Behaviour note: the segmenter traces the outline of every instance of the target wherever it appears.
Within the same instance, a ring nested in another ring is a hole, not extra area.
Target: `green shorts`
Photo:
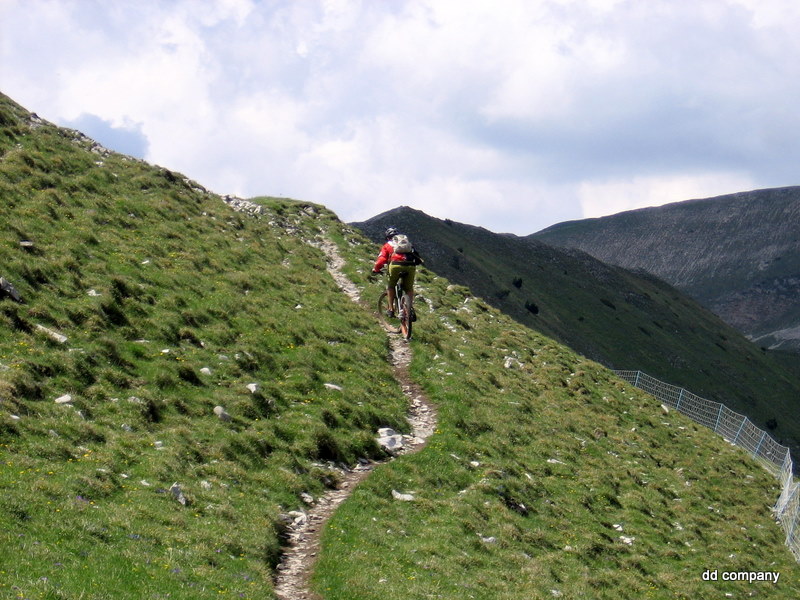
[[[402,276],[402,290],[407,293],[413,292],[413,289],[415,277],[416,266],[410,265],[389,265],[388,288],[394,288],[394,287]]]

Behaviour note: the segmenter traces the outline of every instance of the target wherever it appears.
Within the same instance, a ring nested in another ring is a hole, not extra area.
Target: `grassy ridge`
[[[0,107],[0,194],[0,273],[16,286],[24,301],[0,300],[0,586],[0,597],[49,598],[189,598],[269,595],[272,568],[278,559],[283,512],[302,507],[301,493],[319,496],[338,476],[328,465],[381,454],[372,438],[378,426],[404,427],[405,401],[386,364],[386,337],[330,280],[322,253],[303,242],[339,222],[319,206],[270,199],[261,218],[235,213],[220,200],[176,174],[113,154],[90,152],[91,143],[47,124],[32,129],[26,113],[3,97]],[[69,339],[62,345],[38,331],[37,324],[61,333]],[[182,505],[169,489],[176,481],[188,503]],[[213,413],[221,405],[232,419],[224,422]],[[73,397],[68,405],[53,402],[67,393]],[[251,382],[261,385],[257,394],[246,389]]]

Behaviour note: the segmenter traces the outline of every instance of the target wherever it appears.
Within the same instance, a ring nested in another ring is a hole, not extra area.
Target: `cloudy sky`
[[[111,148],[183,173],[219,194],[286,196],[325,204],[346,221],[361,220],[403,204],[435,216],[520,234],[532,233],[557,222],[693,198],[800,183],[800,1],[783,0],[0,0],[0,91],[49,121],[79,129]]]

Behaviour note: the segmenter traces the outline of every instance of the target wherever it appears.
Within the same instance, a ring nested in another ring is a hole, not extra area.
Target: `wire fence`
[[[786,535],[786,542],[796,559],[800,562],[800,486],[793,478],[793,464],[788,447],[779,444],[763,430],[754,425],[748,418],[731,410],[721,403],[707,400],[678,387],[665,383],[639,371],[617,371],[616,375],[635,386],[652,395],[667,406],[682,413],[719,434],[727,441],[743,448],[777,478],[781,485],[781,494],[773,508],[774,512]]]

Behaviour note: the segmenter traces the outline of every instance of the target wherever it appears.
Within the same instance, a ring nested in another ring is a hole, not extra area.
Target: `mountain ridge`
[[[561,247],[578,248],[604,261],[629,268],[646,270],[684,291],[761,345],[774,349],[800,349],[800,308],[796,301],[800,291],[800,237],[796,225],[800,220],[800,186],[750,191],[635,210],[596,219],[578,220],[555,225],[527,237]]]
[[[377,242],[386,226],[396,226],[408,233],[427,261],[427,266],[438,274],[472,289],[474,293],[525,325],[561,341],[578,352],[611,368],[641,370],[705,397],[721,402],[744,414],[796,452],[800,449],[800,429],[784,420],[797,413],[795,398],[800,397],[800,378],[775,356],[764,352],[695,301],[657,277],[643,271],[634,272],[605,263],[580,250],[560,248],[514,234],[496,234],[484,228],[431,217],[416,209],[401,207],[383,213],[365,222],[351,223]],[[765,388],[763,381],[770,381],[774,384]]]

